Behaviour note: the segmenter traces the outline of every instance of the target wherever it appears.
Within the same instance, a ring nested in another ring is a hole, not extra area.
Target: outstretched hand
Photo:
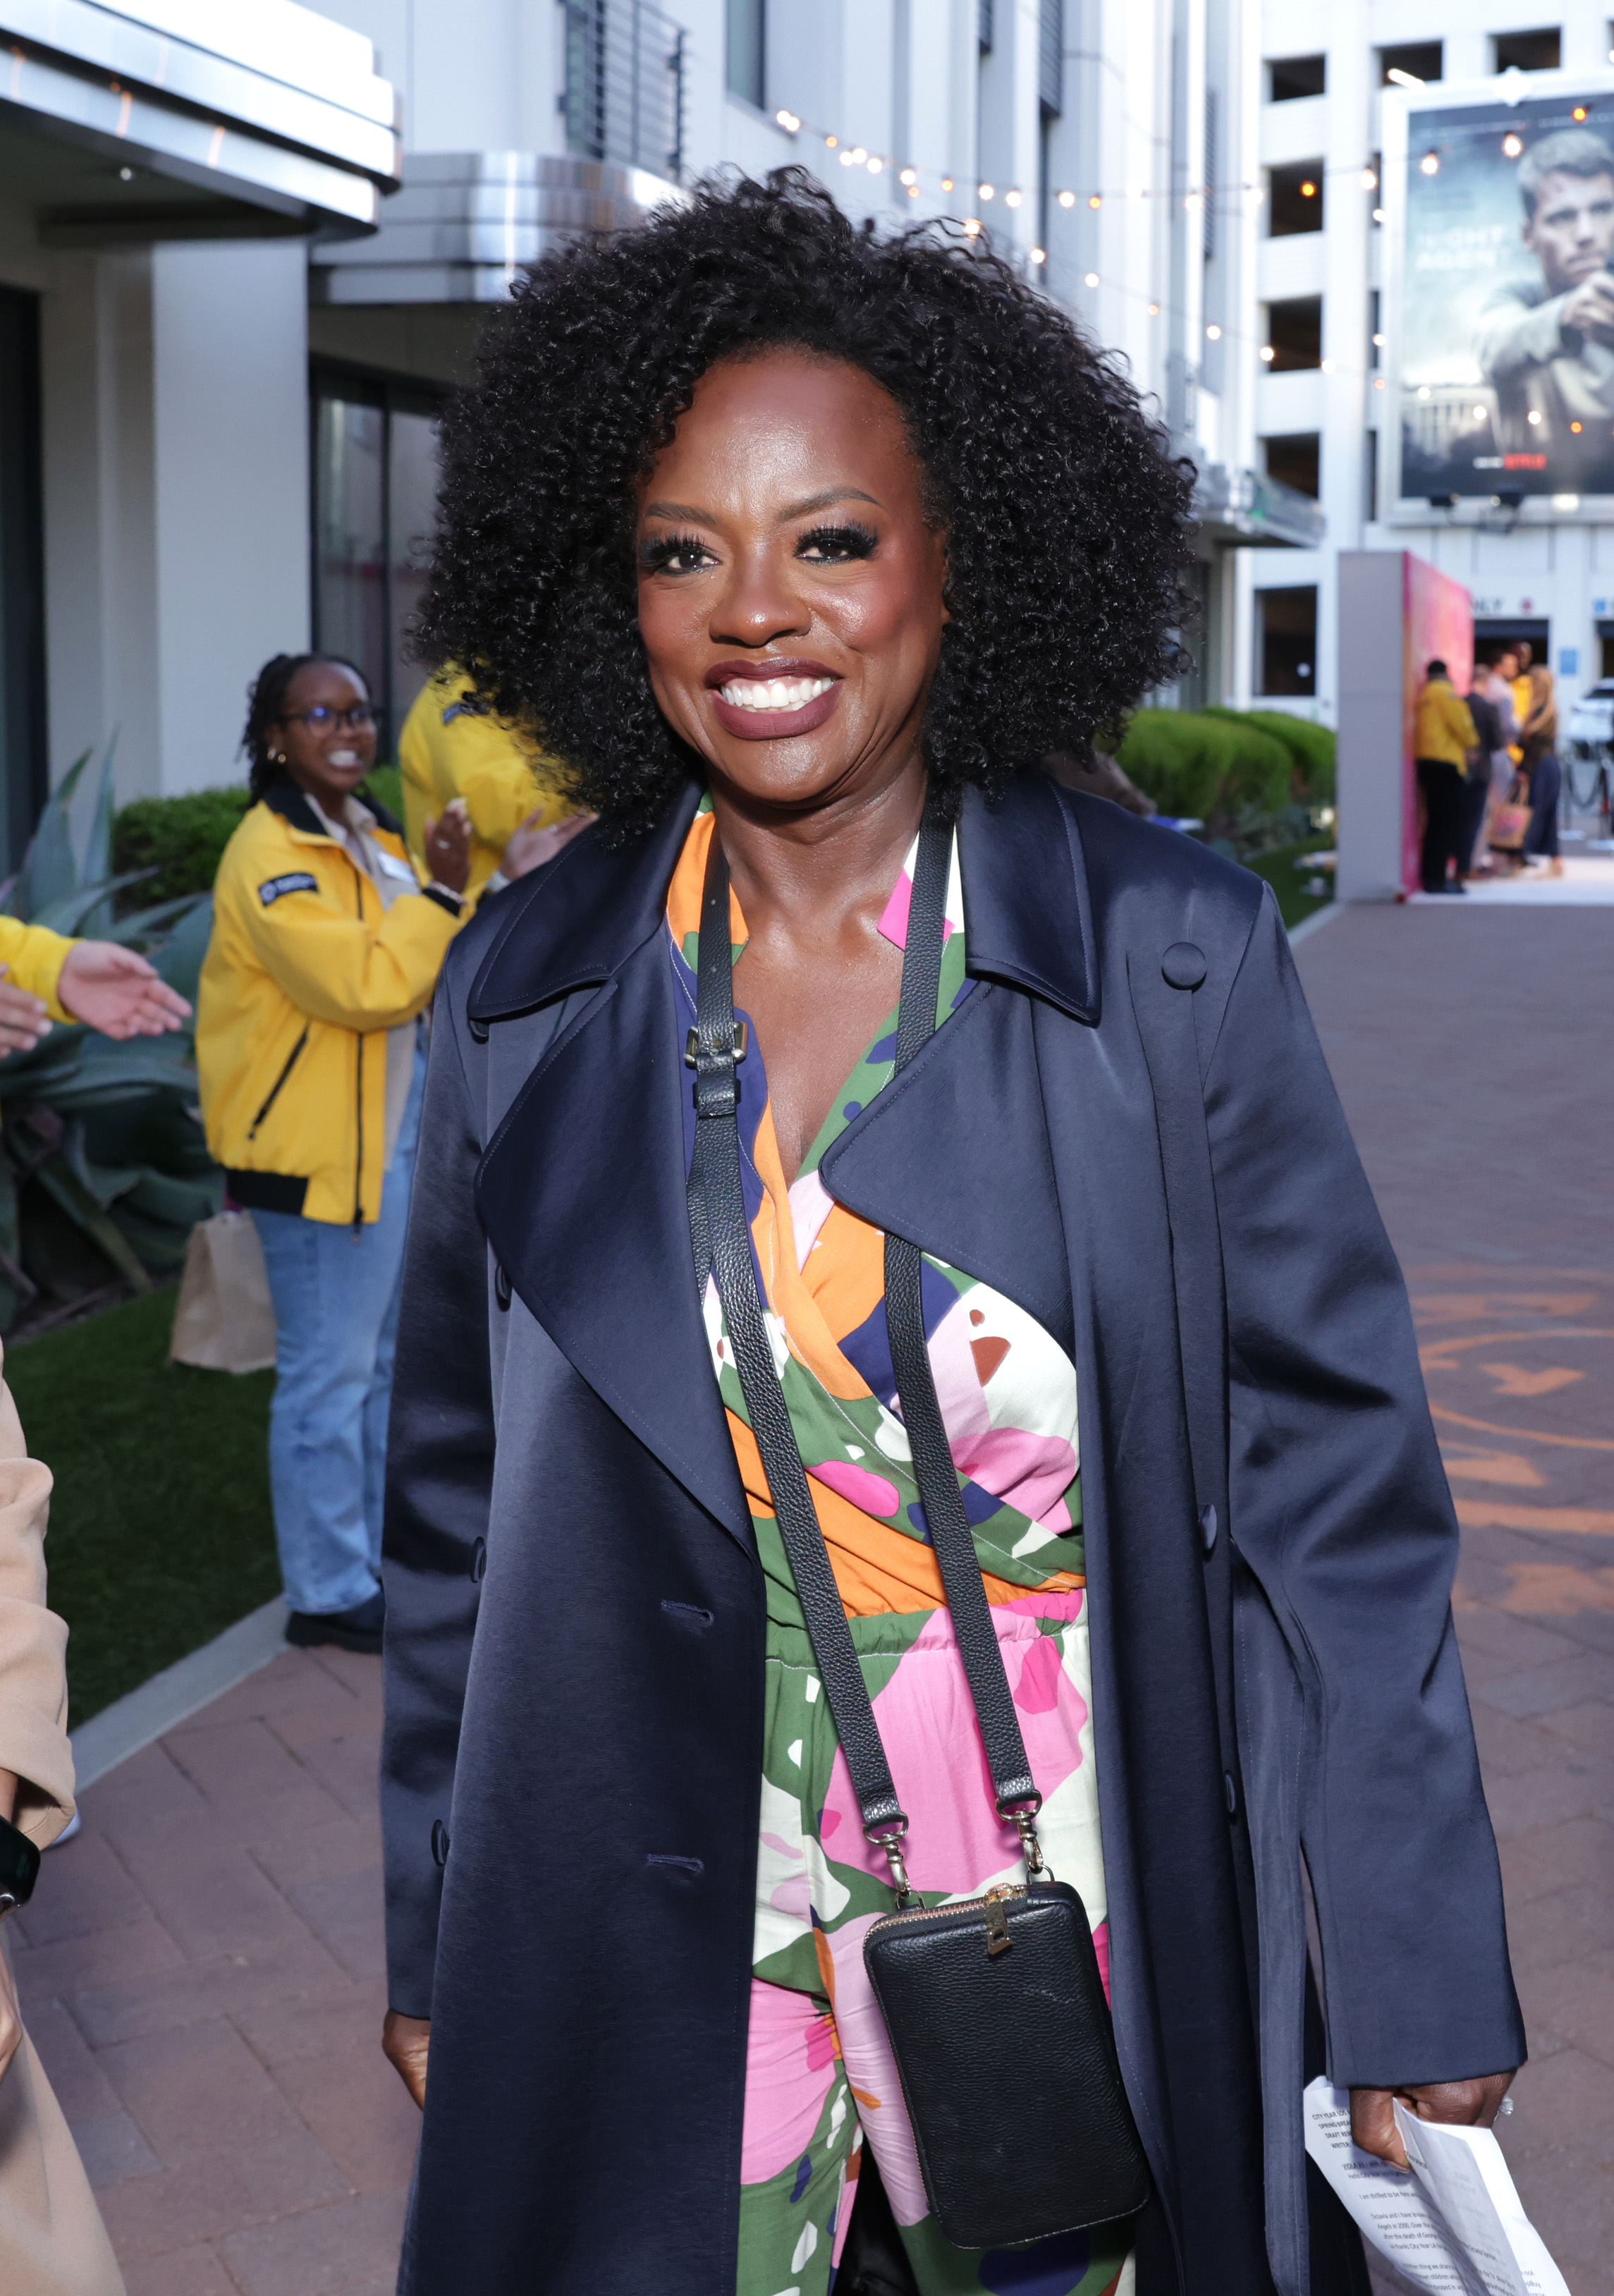
[[[592,812],[576,811],[546,827],[542,825],[542,807],[528,816],[510,836],[499,864],[503,876],[512,882],[550,860],[596,817]]]
[[[30,1050],[48,1034],[52,1024],[44,1000],[19,988],[3,977],[9,968],[0,964],[0,1054]]]
[[[1462,2081],[1413,2085],[1396,2089],[1354,2088],[1350,2093],[1352,2140],[1358,2148],[1404,2169],[1409,2166],[1405,2146],[1395,2122],[1393,2105],[1397,2098],[1420,2119],[1433,2122],[1487,2128],[1493,2124],[1515,2074],[1512,2070]]]
[[[111,942],[80,941],[72,947],[63,965],[56,992],[59,1003],[77,1020],[119,1041],[140,1036],[157,1036],[176,1030],[190,1015],[193,1007],[161,979],[149,961],[134,950]]]

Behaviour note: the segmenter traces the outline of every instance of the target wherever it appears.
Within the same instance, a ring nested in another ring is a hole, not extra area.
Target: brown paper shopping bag
[[[188,1243],[168,1361],[242,1374],[272,1367],[275,1360],[275,1323],[261,1245],[250,1213],[229,1210],[195,1226]]]

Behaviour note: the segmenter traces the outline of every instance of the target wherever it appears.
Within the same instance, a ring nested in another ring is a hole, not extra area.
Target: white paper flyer
[[[1490,2130],[1423,2121],[1397,2103],[1396,2118],[1413,2169],[1403,2172],[1356,2148],[1350,2139],[1348,2095],[1320,2078],[1307,2089],[1304,2100],[1307,2150],[1400,2286],[1413,2296],[1569,2296],[1565,2281],[1524,2212],[1500,2147]]]

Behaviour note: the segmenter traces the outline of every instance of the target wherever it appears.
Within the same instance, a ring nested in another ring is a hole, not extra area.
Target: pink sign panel
[[[1408,551],[1403,554],[1403,796],[1402,888],[1406,894],[1417,891],[1421,885],[1419,805],[1414,754],[1415,709],[1430,660],[1444,660],[1457,693],[1466,696],[1471,682],[1474,656],[1471,594],[1462,586]]]

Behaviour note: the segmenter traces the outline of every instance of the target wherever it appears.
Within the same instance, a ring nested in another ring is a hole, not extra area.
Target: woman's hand
[[[52,1024],[44,1001],[12,984],[4,977],[9,968],[0,964],[0,1054],[33,1049],[48,1033]]]
[[[1394,2120],[1393,2104],[1398,2097],[1418,2118],[1434,2122],[1490,2128],[1515,2076],[1512,2070],[1462,2081],[1407,2086],[1395,2090],[1356,2088],[1350,2092],[1352,2139],[1356,2146],[1403,2169],[1409,2166],[1404,2144]]]
[[[385,2019],[381,2044],[385,2054],[397,2070],[417,2106],[424,2107],[430,2035],[430,2021],[412,2018],[389,2009]]]
[[[500,861],[500,870],[506,881],[515,881],[553,857],[574,837],[597,817],[591,812],[577,811],[546,827],[541,824],[542,808],[535,809],[512,833]]]
[[[470,820],[464,800],[455,798],[447,803],[441,816],[425,822],[424,846],[427,865],[431,881],[457,894],[463,894],[470,873]]]
[[[157,1036],[177,1029],[191,1014],[191,1005],[161,979],[148,960],[135,951],[112,942],[80,941],[70,949],[62,968],[56,993],[60,1004],[76,1019],[118,1041],[139,1036]]]

